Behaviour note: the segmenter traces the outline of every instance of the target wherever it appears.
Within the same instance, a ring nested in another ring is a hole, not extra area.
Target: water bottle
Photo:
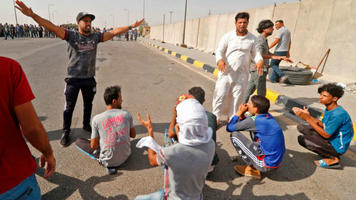
[[[165,131],[164,135],[165,139],[164,142],[164,146],[169,146],[170,145],[170,141],[168,133],[169,132],[169,128],[167,127],[165,127]]]

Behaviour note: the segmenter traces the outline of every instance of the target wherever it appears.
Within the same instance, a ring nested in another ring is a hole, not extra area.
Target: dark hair
[[[318,88],[318,93],[320,94],[324,91],[328,92],[331,96],[336,97],[339,99],[343,96],[344,92],[343,88],[342,87],[337,85],[334,83],[327,83],[329,84],[325,84]]]
[[[266,29],[274,26],[273,22],[270,20],[263,20],[258,24],[258,28],[256,30],[259,32],[257,33],[262,33],[264,29]]]
[[[251,102],[252,102],[254,106],[258,108],[258,113],[260,114],[264,114],[268,113],[269,107],[270,109],[270,104],[269,100],[265,97],[261,95],[255,95],[251,97]]]
[[[241,13],[237,13],[237,15],[235,17],[235,21],[236,23],[239,18],[241,19],[242,18],[246,18],[248,22],[249,20],[249,13],[245,12],[239,12]]]
[[[190,95],[194,96],[194,98],[200,102],[202,104],[204,103],[205,99],[205,91],[200,87],[193,87],[188,91]]]
[[[119,93],[121,93],[121,87],[116,85],[116,86],[107,87],[105,90],[104,94],[104,98],[106,105],[111,105],[113,100],[119,98]]]
[[[284,23],[283,20],[279,20],[281,19],[277,20],[276,19],[275,23],[279,23],[278,22],[283,24]]]

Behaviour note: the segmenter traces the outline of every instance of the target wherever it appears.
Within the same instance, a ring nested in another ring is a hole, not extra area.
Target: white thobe
[[[243,98],[247,88],[249,73],[249,69],[252,59],[256,62],[263,59],[262,55],[256,51],[255,44],[256,38],[253,34],[248,32],[245,36],[238,36],[235,31],[231,31],[223,36],[216,51],[216,63],[221,59],[223,59],[226,65],[226,70],[224,73],[219,71],[215,87],[213,99],[213,112],[219,120],[222,114],[227,114],[231,119],[237,111],[239,106],[243,101]]]

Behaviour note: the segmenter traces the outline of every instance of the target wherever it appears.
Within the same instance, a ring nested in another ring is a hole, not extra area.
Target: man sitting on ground
[[[308,125],[301,124],[297,126],[298,131],[304,135],[298,136],[298,141],[301,146],[320,155],[323,159],[314,161],[315,165],[325,168],[340,168],[339,162],[340,156],[346,152],[353,137],[354,133],[351,119],[348,113],[344,109],[336,103],[344,94],[342,87],[332,83],[326,84],[318,88],[318,92],[320,95],[320,103],[326,106],[322,121],[319,120],[311,116],[307,108],[301,109],[294,106],[293,110],[296,115],[307,122]]]
[[[259,95],[254,95],[248,103],[240,105],[238,111],[228,124],[226,130],[231,133],[231,141],[242,159],[247,165],[235,165],[234,168],[239,174],[246,176],[251,176],[257,179],[261,179],[261,172],[268,172],[276,169],[281,165],[285,149],[284,136],[282,130],[276,120],[268,112],[270,105],[269,100],[263,96]],[[252,141],[246,138],[240,131],[250,131]],[[250,117],[244,117],[247,111],[253,116]]]
[[[175,126],[178,138],[178,143],[160,149],[157,153],[149,147],[148,154],[149,161],[152,166],[163,165],[167,167],[165,171],[165,184],[163,189],[151,194],[138,196],[135,200],[148,199],[184,199],[199,200],[203,198],[202,192],[206,177],[215,152],[215,142],[211,139],[212,135],[212,130],[208,126],[208,122],[204,107],[195,99],[187,99],[177,105],[177,125]],[[138,113],[138,119],[147,130],[149,135],[154,138],[152,125],[149,114],[147,117],[147,121],[143,121]]]
[[[130,138],[135,138],[136,134],[135,128],[133,126],[133,120],[131,115],[128,111],[121,109],[122,101],[121,88],[118,86],[107,87],[104,94],[104,98],[106,105],[106,111],[93,117],[92,126],[91,141],[83,138],[78,138],[75,144],[80,150],[88,154],[92,158],[99,161],[99,163],[108,169],[108,173],[112,174],[116,173],[116,168],[127,160],[131,153]]]
[[[195,98],[202,106],[205,101],[205,91],[200,87],[193,87],[188,91],[190,95],[182,95],[178,97],[177,102],[178,103],[182,101],[187,98]],[[208,125],[212,130],[212,138],[216,144],[216,139],[217,121],[216,116],[212,113],[206,110],[206,114],[208,119]],[[177,113],[176,112],[176,105],[174,108],[174,114],[171,122],[169,128],[169,137],[172,138],[177,138],[176,134],[175,129]],[[217,153],[215,151],[215,154],[213,160],[209,169],[209,173],[213,171],[219,160]]]

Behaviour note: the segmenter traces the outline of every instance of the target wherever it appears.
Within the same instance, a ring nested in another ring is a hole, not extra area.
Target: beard
[[[247,29],[237,29],[237,32],[241,34],[243,34],[247,33]]]

